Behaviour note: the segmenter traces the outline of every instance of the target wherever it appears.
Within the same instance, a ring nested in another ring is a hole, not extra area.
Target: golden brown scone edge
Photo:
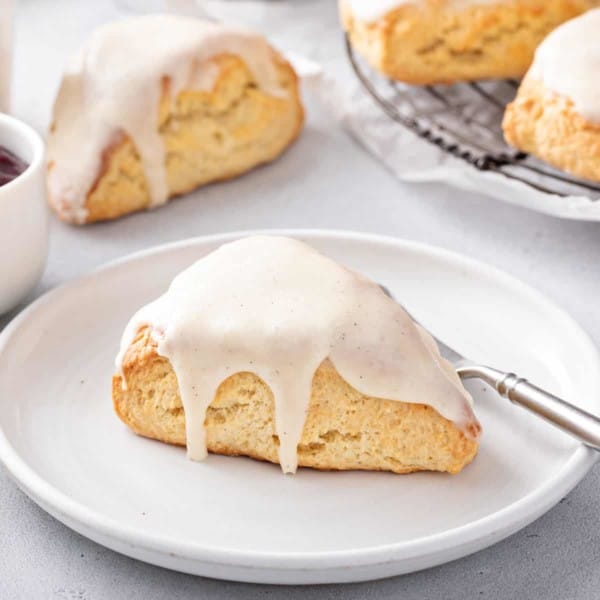
[[[343,380],[330,361],[324,361],[313,378],[312,396],[302,438],[298,448],[299,466],[325,470],[382,470],[403,474],[426,469],[458,473],[475,457],[479,445],[429,406],[368,397],[361,394]],[[112,391],[115,412],[137,434],[172,444],[185,446],[185,418],[175,374],[168,360],[158,355],[149,328],[141,330],[126,352],[123,363],[123,373],[127,382],[127,390],[123,389],[121,375],[113,377]],[[233,375],[222,383],[208,410],[205,422],[208,450],[213,453],[249,456],[256,459],[278,463],[277,446],[274,423],[274,405],[271,391],[255,374],[245,372]]]
[[[515,100],[507,106],[503,121],[503,130],[507,142],[513,146],[573,175],[593,181],[600,181],[600,124],[592,123],[579,114],[570,99],[547,89],[541,81],[529,75],[522,82]]]
[[[347,2],[340,0],[340,13],[343,26],[355,48],[378,70],[390,78],[412,84],[427,85],[496,78],[520,78],[531,64],[536,47],[550,31],[562,23],[600,4],[593,0],[512,0],[508,2],[477,4],[459,8],[454,7],[446,0],[425,0],[404,4],[392,10],[379,20],[371,23],[355,18]]]

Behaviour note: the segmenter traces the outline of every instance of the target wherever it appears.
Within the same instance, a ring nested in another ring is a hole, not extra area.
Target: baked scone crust
[[[537,157],[558,168],[579,177],[594,181],[600,181],[600,124],[590,122],[579,113],[570,99],[547,89],[540,80],[528,75],[522,82],[515,100],[507,106],[503,121],[503,130],[507,142],[518,149]]]
[[[354,17],[348,2],[340,0],[341,20],[353,46],[377,69],[390,78],[409,83],[427,85],[496,78],[521,78],[531,64],[536,47],[550,31],[562,23],[600,4],[597,0],[516,0],[455,5],[451,0],[421,0],[402,4],[375,22],[366,22]]]
[[[325,470],[381,470],[402,473],[429,470],[457,473],[474,458],[478,450],[477,435],[480,427],[474,422],[471,438],[429,406],[375,398],[362,395],[341,378],[331,362],[326,360],[319,367],[313,379],[311,400],[298,451],[298,465]],[[121,375],[114,376],[112,386],[114,408],[120,419],[137,434],[172,444],[185,446],[185,416],[174,371],[166,358],[159,356],[149,328],[143,328],[126,351],[122,366],[127,385],[124,390]],[[205,422],[208,451],[220,454],[246,456],[278,464],[278,440],[275,433],[273,396],[270,389],[255,374],[245,372],[233,375],[223,382],[208,410]]]
[[[304,115],[300,96],[298,79],[291,65],[273,50],[273,59],[276,66],[282,94],[277,96],[268,94],[260,89],[242,57],[230,54],[215,55],[212,60],[219,67],[219,74],[211,91],[184,90],[172,101],[169,92],[169,79],[162,79],[163,92],[157,117],[157,126],[165,146],[165,164],[170,198],[183,194],[207,183],[229,179],[276,158],[294,141],[301,131]],[[117,218],[150,207],[150,197],[139,155],[132,140],[123,134],[103,153],[101,170],[85,201],[86,223]],[[50,204],[64,221],[74,222],[73,215],[66,199],[52,197],[48,189]]]

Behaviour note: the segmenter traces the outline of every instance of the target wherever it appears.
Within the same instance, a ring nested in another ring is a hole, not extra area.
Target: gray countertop
[[[418,240],[471,255],[506,270],[537,288],[571,313],[600,344],[600,267],[600,225],[555,219],[438,185],[407,186],[395,180],[340,129],[314,98],[307,97],[308,119],[306,130],[297,144],[277,163],[225,184],[214,185],[176,201],[161,210],[87,228],[72,228],[52,218],[50,255],[46,272],[32,298],[109,260],[149,246],[186,237],[252,228],[311,227],[359,230]],[[266,597],[354,599],[417,598],[598,598],[600,591],[600,471],[597,467],[566,499],[532,525],[489,549],[438,568],[387,580],[353,585],[280,588],[215,581],[172,572],[126,558],[85,539],[50,517],[19,491],[0,466],[0,599],[107,599],[262,598]],[[18,14],[15,84],[15,113],[43,131],[48,118],[52,96],[67,52],[96,24],[115,16],[113,3],[88,0],[22,0]],[[290,0],[270,3],[226,2],[223,10],[236,11],[266,31],[274,31],[279,42],[324,62],[343,79],[348,77],[337,27],[334,0]]]

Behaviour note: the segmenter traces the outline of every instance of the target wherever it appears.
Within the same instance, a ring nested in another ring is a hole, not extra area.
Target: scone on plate
[[[188,17],[169,15],[146,15],[109,24],[95,31],[85,46],[71,62],[64,76],[54,104],[53,120],[48,139],[49,172],[47,185],[49,202],[63,220],[78,224],[115,218],[136,211],[160,206],[169,199],[204,184],[233,177],[276,158],[298,135],[304,121],[296,75],[289,63],[258,34]]]
[[[354,47],[377,69],[390,78],[413,84],[434,84],[495,78],[519,78],[524,74],[531,63],[535,49],[547,33],[565,21],[589,9],[600,5],[598,0],[345,0],[339,0],[342,23]]]
[[[503,128],[506,140],[512,145],[574,175],[593,181],[600,181],[600,8],[570,21],[557,29],[547,37],[537,50],[534,62],[519,88],[516,99],[507,107],[503,122]]]
[[[261,236],[242,239],[225,245],[201,259],[175,278],[166,293],[142,309],[131,319],[123,335],[112,388],[114,407],[120,418],[137,434],[172,444],[186,445],[191,459],[202,460],[208,452],[247,456],[280,464],[284,472],[294,472],[298,466],[329,470],[384,470],[399,473],[427,470],[457,473],[476,456],[480,427],[472,408],[472,400],[450,364],[441,357],[433,338],[411,320],[403,308],[384,294],[378,285],[330,260],[299,241],[281,237]]]

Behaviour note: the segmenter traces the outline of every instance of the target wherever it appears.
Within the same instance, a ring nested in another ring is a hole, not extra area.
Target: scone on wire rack
[[[412,84],[427,85],[496,78],[520,78],[531,64],[535,49],[544,37],[557,26],[589,9],[600,5],[599,0],[436,0],[339,0],[341,20],[353,46],[377,69],[389,78]]]
[[[160,206],[171,198],[213,181],[228,179],[274,159],[298,136],[304,121],[297,77],[289,63],[258,34],[188,17],[169,15],[146,15],[109,24],[95,31],[65,72],[54,106],[52,123],[48,139],[49,166],[47,187],[50,204],[63,220],[80,224],[115,218],[136,211]]]
[[[579,177],[593,181],[600,181],[600,8],[570,21],[557,29],[546,38],[537,50],[534,62],[519,88],[516,99],[507,107],[503,122],[503,129],[507,142],[517,148],[535,156],[560,169]]]
[[[166,294],[137,311],[124,332],[112,388],[113,403],[118,416],[137,434],[187,448],[189,458],[200,460],[209,452],[228,455],[241,455],[280,464],[284,472],[295,472],[298,466],[329,470],[381,470],[403,473],[426,470],[459,473],[477,454],[480,426],[472,409],[472,400],[451,365],[441,357],[434,339],[408,317],[403,308],[383,293],[378,285],[348,270],[295,239],[259,235],[226,244],[176,276]]]

